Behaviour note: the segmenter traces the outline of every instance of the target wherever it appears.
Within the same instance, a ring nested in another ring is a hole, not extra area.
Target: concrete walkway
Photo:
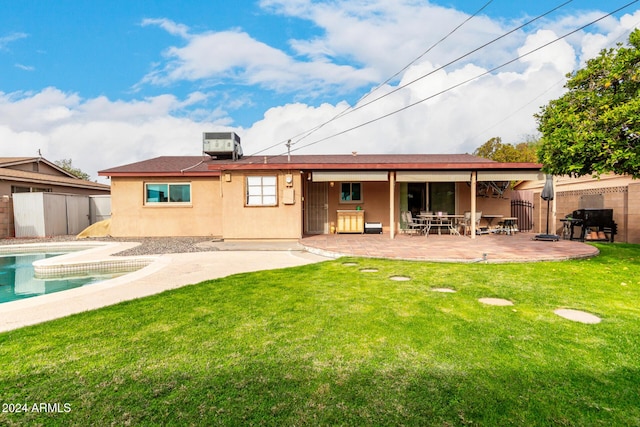
[[[0,332],[14,329],[118,303],[159,293],[163,291],[243,272],[249,272],[298,266],[323,261],[327,258],[298,250],[272,250],[268,251],[243,250],[239,251],[220,251],[157,255],[152,263],[138,271],[110,280],[70,290],[0,304]],[[64,258],[65,263],[84,258],[93,260],[100,256],[107,256],[104,251],[115,253],[130,247],[131,243],[111,244],[99,255],[100,251],[90,250],[89,254],[75,253],[49,259]]]

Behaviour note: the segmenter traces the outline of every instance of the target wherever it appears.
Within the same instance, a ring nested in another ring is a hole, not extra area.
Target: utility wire
[[[468,22],[475,17],[491,4],[493,0],[490,0],[474,13],[439,40],[433,44],[425,51],[401,69],[359,99],[355,104],[356,106],[361,102],[383,87],[407,69],[448,38]],[[354,107],[349,106],[349,107],[342,111],[332,118],[311,130],[293,144],[297,144],[326,125],[354,110]],[[377,100],[384,97],[385,95],[375,99]]]
[[[451,65],[465,58],[502,39],[530,24],[552,13],[573,1],[574,0],[569,0],[552,9],[530,20],[502,35],[488,42],[465,54],[409,82],[397,87],[393,90],[373,100],[353,108],[350,112],[356,111],[369,105],[383,98],[393,94],[437,72],[442,70]]]
[[[381,83],[372,90],[363,95],[355,104],[356,105],[361,102],[381,88],[399,75],[452,35],[464,25],[480,13],[494,1],[490,0],[483,5],[483,6],[439,40],[433,44],[425,51],[401,69]],[[292,145],[296,144],[308,137],[323,127],[349,112],[353,107],[349,106],[330,119],[311,129],[302,132],[290,138],[267,147],[252,154],[256,155],[275,147],[285,143]],[[298,138],[295,142],[291,143],[291,140],[295,139]]]
[[[507,116],[481,131],[477,133],[477,135],[470,139],[477,139],[483,134],[514,116],[525,108],[560,84],[566,82],[566,79],[563,77],[545,90]],[[612,41],[607,44],[610,46],[614,46],[618,43],[627,38],[631,31],[637,27],[640,23],[638,21],[627,30],[623,31],[621,35],[617,37]],[[576,72],[578,70],[573,70],[572,73]]]
[[[327,140],[373,123],[401,112],[427,101],[484,76],[492,73],[523,58],[565,38],[626,8],[640,0],[634,0],[621,7],[586,24],[555,39],[502,64],[468,79],[454,85],[448,88],[386,114],[334,134],[293,149],[292,151],[296,151]]]

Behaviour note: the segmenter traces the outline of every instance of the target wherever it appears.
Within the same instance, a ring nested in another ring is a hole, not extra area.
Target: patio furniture
[[[463,215],[449,214],[442,212],[434,214],[422,214],[417,217],[424,221],[424,226],[425,234],[428,235],[431,228],[436,228],[438,231],[439,236],[442,229],[448,230],[449,234],[460,235],[457,229],[459,219],[463,218]]]
[[[364,210],[337,210],[337,233],[364,233]]]
[[[500,227],[496,231],[496,233],[503,233],[509,235],[515,234],[518,230],[517,226],[517,222],[518,218],[516,217],[506,217],[499,223]]]
[[[492,224],[493,220],[499,218],[503,218],[503,215],[497,214],[486,214],[482,217],[485,218],[487,221],[487,226],[491,231],[492,227]]]
[[[416,234],[421,234],[424,232],[425,224],[414,220],[412,216],[410,211],[402,211],[401,214],[401,223],[400,221],[401,232],[411,234],[411,235]]]
[[[462,225],[464,229],[464,235],[470,235],[471,233],[471,212],[467,211],[466,211],[463,216]],[[476,212],[475,225],[476,230],[476,234],[480,234],[479,229],[480,219],[481,221],[482,215],[482,211],[478,211],[480,212]]]

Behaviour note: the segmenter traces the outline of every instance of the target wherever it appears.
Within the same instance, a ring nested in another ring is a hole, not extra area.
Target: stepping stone
[[[432,288],[431,291],[445,293],[453,293],[457,292],[453,289],[449,288]]]
[[[592,314],[583,311],[570,309],[558,309],[553,312],[563,318],[574,321],[587,324],[598,324],[601,320],[600,318]]]
[[[392,276],[391,275],[390,280],[399,281],[408,281],[412,279],[410,277],[402,276]]]
[[[365,273],[370,272],[378,272],[378,269],[372,268],[364,268],[360,269],[360,271]]]
[[[344,266],[355,266],[359,264],[355,262],[354,262],[345,262],[341,264]]]
[[[489,305],[498,306],[511,306],[514,304],[510,301],[505,299],[497,298],[480,298],[478,301],[485,304]]]

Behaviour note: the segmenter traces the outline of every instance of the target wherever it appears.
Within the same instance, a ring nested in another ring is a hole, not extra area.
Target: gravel
[[[150,238],[146,237],[142,238],[117,238],[109,237],[78,239],[74,236],[53,236],[55,237],[19,239],[18,238],[8,239],[0,239],[0,245],[22,244],[29,243],[47,243],[67,241],[79,241],[86,242],[93,241],[122,242],[140,242],[140,245],[125,251],[114,254],[121,256],[131,256],[150,255],[174,253],[181,253],[215,251],[220,249],[211,243],[217,241],[211,237],[172,237]]]

